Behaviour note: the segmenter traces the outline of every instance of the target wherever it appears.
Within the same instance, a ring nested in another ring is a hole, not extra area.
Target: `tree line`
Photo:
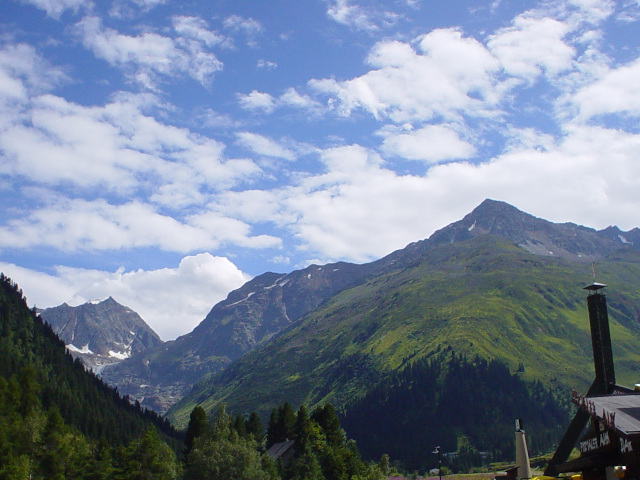
[[[362,398],[347,406],[341,416],[341,421],[348,435],[356,441],[363,458],[374,459],[386,452],[402,469],[424,471],[438,467],[438,459],[432,452],[437,445],[444,454],[443,464],[455,472],[464,472],[492,461],[513,461],[515,456],[514,435],[514,422],[516,418],[522,418],[527,429],[527,441],[532,454],[548,452],[559,439],[569,421],[569,406],[539,382],[525,382],[517,374],[512,374],[506,365],[498,361],[479,358],[468,359],[449,348],[430,359],[418,360],[390,376]]]
[[[222,405],[210,422],[203,407],[195,407],[191,415],[185,438],[184,475],[185,480],[320,480],[382,480],[391,472],[388,456],[383,456],[378,463],[363,462],[353,440],[348,440],[333,407],[329,404],[316,408],[310,414],[304,404],[295,411],[287,402],[272,411],[265,433],[258,416],[254,413],[246,417],[237,415],[234,419]]]

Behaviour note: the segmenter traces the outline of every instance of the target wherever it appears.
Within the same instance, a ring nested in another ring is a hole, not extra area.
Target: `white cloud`
[[[274,111],[276,107],[276,101],[270,94],[253,90],[252,92],[246,95],[238,94],[240,104],[243,109],[257,111],[262,111],[265,113],[270,113]]]
[[[379,30],[383,27],[394,25],[401,16],[387,10],[381,10],[370,4],[364,7],[351,2],[351,0],[328,0],[327,15],[333,20],[356,30],[375,32]],[[410,7],[414,2],[408,2]]]
[[[640,58],[630,63],[608,71],[596,81],[579,89],[571,100],[578,110],[578,118],[585,121],[593,116],[620,113],[635,116],[640,115],[640,91],[637,87],[640,76]]]
[[[93,2],[85,0],[21,0],[25,3],[31,4],[47,12],[47,15],[58,20],[64,11],[71,10],[76,14],[81,7],[91,8]]]
[[[279,101],[284,105],[303,109],[308,110],[317,110],[321,108],[320,104],[309,96],[300,94],[297,90],[293,88],[289,88],[279,97]]]
[[[189,16],[175,16],[172,20],[175,31],[180,35],[185,38],[196,40],[209,47],[224,43],[225,37],[213,31],[209,30],[207,23],[202,18]]]
[[[616,6],[616,2],[612,0],[569,0],[569,3],[579,8],[586,19],[588,21],[592,23],[598,23],[606,19],[614,13]]]
[[[425,121],[437,116],[453,119],[463,113],[467,115],[487,115],[487,109],[492,108],[499,99],[493,75],[500,66],[483,45],[471,38],[466,38],[456,29],[433,30],[418,40],[417,52],[408,44],[396,41],[385,41],[377,43],[368,56],[368,62],[374,69],[359,77],[341,82],[334,79],[312,80],[309,86],[322,93],[333,95],[338,102],[338,112],[348,117],[355,109],[362,108],[378,119],[389,117],[393,122]]]
[[[241,94],[238,95],[239,102],[241,107],[246,110],[268,114],[273,113],[276,109],[284,107],[289,107],[303,110],[310,115],[316,115],[327,110],[320,102],[308,95],[299,93],[295,88],[289,87],[279,97],[275,97],[267,93],[255,91],[245,95]]]
[[[54,198],[49,200],[47,206],[32,210],[26,217],[10,220],[0,229],[0,248],[13,248],[17,245],[26,248],[38,246],[49,247],[65,251],[85,251],[131,249],[143,247],[155,247],[165,251],[186,253],[199,250],[212,250],[229,243],[252,248],[269,248],[280,245],[280,239],[266,235],[252,235],[250,225],[222,214],[206,210],[188,217],[184,221],[157,212],[149,205],[136,201],[114,206],[103,200],[90,201],[77,199]]]
[[[183,200],[178,204],[182,206],[201,202],[200,190],[225,188],[260,172],[258,167],[249,160],[224,159],[224,145],[212,139],[194,134],[188,130],[161,123],[153,117],[143,114],[142,109],[155,107],[153,97],[124,95],[103,107],[87,107],[78,105],[51,94],[33,98],[30,109],[24,112],[24,120],[0,129],[0,145],[6,158],[0,172],[23,176],[31,181],[49,185],[70,183],[82,189],[100,188],[118,195],[156,191],[152,198],[169,206],[177,206],[172,199],[163,200],[163,192],[183,190]]]
[[[350,4],[348,0],[336,0],[329,3],[327,13],[334,21],[361,30],[377,30],[378,28],[369,16],[367,10],[354,4]]]
[[[549,77],[553,77],[571,68],[575,50],[562,39],[571,30],[568,25],[555,19],[547,17],[538,18],[529,14],[523,14],[515,18],[512,26],[500,30],[495,34],[490,36],[487,43],[490,50],[500,61],[505,71],[510,75],[523,78],[531,82],[538,76],[544,73]]]
[[[23,43],[1,45],[0,50],[0,90],[3,94],[0,98],[5,96],[22,101],[26,100],[30,95],[46,92],[57,86],[70,81],[69,77],[62,69],[51,64],[38,53],[34,47]]]
[[[257,68],[271,70],[277,68],[277,63],[263,59],[259,59],[257,63]]]
[[[230,217],[241,219],[250,223],[258,223],[265,222],[279,224],[281,225],[285,223],[281,206],[281,198],[280,193],[276,191],[258,190],[245,190],[243,191],[231,191],[223,192],[216,196],[211,208],[216,210]],[[286,220],[290,221],[296,220],[292,217]]]
[[[188,36],[174,39],[151,32],[146,32],[136,36],[129,36],[103,26],[101,20],[96,17],[86,17],[75,25],[84,45],[98,57],[106,61],[111,65],[124,69],[130,79],[151,90],[157,90],[157,76],[169,76],[180,73],[186,73],[204,85],[210,82],[214,74],[222,70],[223,65],[213,53],[206,51],[204,47],[217,40],[215,34],[206,30],[204,22],[192,17],[176,17],[173,22],[177,32]]]
[[[215,304],[224,299],[229,292],[251,279],[225,257],[215,257],[207,252],[183,258],[177,267],[145,271],[141,269],[128,272],[121,268],[114,272],[57,266],[53,275],[23,268],[7,263],[0,263],[0,270],[20,285],[31,304],[43,308],[53,307],[65,302],[76,305],[99,298],[111,296],[120,303],[133,309],[166,341],[192,330],[206,315]]]
[[[264,136],[245,131],[236,133],[237,143],[250,150],[256,154],[269,157],[285,159],[290,161],[295,160],[296,156],[293,151]]]
[[[443,161],[455,159],[466,159],[472,156],[475,151],[474,146],[461,138],[455,130],[443,125],[428,125],[418,129],[405,132],[401,129],[390,129],[379,132],[384,138],[381,148],[383,153],[393,156],[397,156],[412,160],[420,160],[430,163],[437,163]]]
[[[256,47],[257,43],[256,39],[264,30],[261,23],[251,18],[245,18],[238,15],[232,15],[224,19],[223,24],[224,28],[231,31],[243,33],[245,35],[247,44],[252,47]]]

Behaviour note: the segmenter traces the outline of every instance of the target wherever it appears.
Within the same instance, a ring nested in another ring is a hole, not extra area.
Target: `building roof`
[[[599,396],[591,396],[587,397],[589,401],[593,402],[596,416],[601,419],[611,420],[615,429],[625,436],[640,435],[640,394],[635,393]]]
[[[274,444],[267,450],[266,454],[270,455],[274,460],[281,458],[289,449],[293,447],[295,440],[286,440],[286,441]]]

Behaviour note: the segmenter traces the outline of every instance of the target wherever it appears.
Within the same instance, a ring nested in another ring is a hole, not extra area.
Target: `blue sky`
[[[363,262],[375,260],[463,217],[485,198],[501,199],[541,218],[601,228],[616,224],[625,231],[640,225],[640,83],[640,2],[636,0],[509,1],[349,0],[198,1],[152,0],[4,0],[0,15],[0,269],[20,284],[31,305],[45,308],[65,302],[72,304],[109,296],[137,311],[165,340],[189,332],[226,293],[265,271],[287,272],[311,264],[341,260]]]

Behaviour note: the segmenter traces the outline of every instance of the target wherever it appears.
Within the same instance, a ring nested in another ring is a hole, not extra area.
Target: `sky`
[[[217,302],[251,278],[267,271],[284,272],[340,260],[361,263],[378,259],[462,218],[486,198],[505,201],[526,212],[554,222],[572,222],[598,229],[617,224],[624,232],[640,225],[640,0],[495,1],[459,0],[180,0],[3,0],[0,10],[0,270],[19,284],[32,307],[47,308],[66,302],[72,305],[110,296],[133,309],[166,341],[191,331]]]

